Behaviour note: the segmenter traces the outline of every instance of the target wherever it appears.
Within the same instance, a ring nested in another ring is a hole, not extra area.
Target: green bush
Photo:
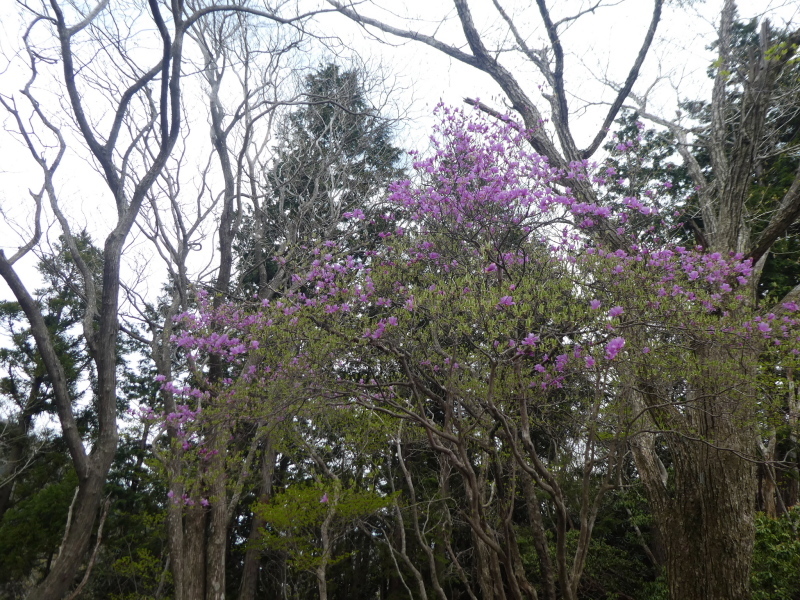
[[[753,600],[800,600],[800,505],[790,508],[788,514],[775,518],[771,518],[759,513],[756,522],[757,531],[753,558],[751,583]]]

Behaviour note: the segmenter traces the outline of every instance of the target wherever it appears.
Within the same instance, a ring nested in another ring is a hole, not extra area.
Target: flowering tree
[[[208,285],[219,293],[199,299],[205,313],[230,295],[271,297],[296,284],[291,277],[308,262],[308,249],[334,235],[358,248],[361,222],[342,222],[341,213],[360,199],[362,209],[369,212],[363,196],[375,196],[403,171],[394,168],[401,151],[389,143],[393,127],[371,105],[360,72],[342,72],[333,64],[311,75],[289,96],[278,84],[290,71],[286,65],[302,38],[299,31],[288,35],[283,27],[265,28],[257,19],[220,11],[199,24],[194,34],[203,58],[201,73],[207,85],[212,147],[211,163],[218,163],[220,188],[214,188],[210,166],[203,171],[205,206],[197,205],[196,220],[191,221],[192,207],[186,205],[179,172],[166,170],[158,187],[171,203],[161,208],[153,197],[144,230],[165,260],[171,276],[169,304],[143,312],[152,337],[149,343],[161,381],[185,375],[198,392],[184,396],[185,384],[164,387],[162,393],[164,425],[154,449],[165,468],[174,499],[169,505],[170,566],[174,580],[188,597],[217,594],[226,587],[229,533],[241,498],[252,487],[261,488],[260,501],[267,502],[275,456],[269,425],[276,421],[262,409],[259,416],[211,417],[216,410],[215,382],[235,375],[214,351],[225,335],[212,333],[217,326],[223,332],[236,313],[221,312],[197,325],[207,328],[209,342],[188,358],[181,352],[182,338],[173,335],[174,317],[189,308],[191,287],[188,256],[201,241],[205,222],[213,217],[212,207],[219,206],[219,219],[215,225],[219,240],[218,264]],[[259,570],[256,551],[245,553],[239,600],[255,597]],[[198,405],[205,410],[204,426],[190,435],[178,427]],[[264,524],[254,514],[247,547],[257,548],[258,531]],[[251,462],[262,462],[260,482],[247,481]],[[272,146],[271,127],[280,131],[278,145]],[[301,106],[278,117],[283,104]],[[235,428],[230,423],[246,421],[254,426]],[[200,439],[203,457],[194,453]]]
[[[789,301],[765,316],[756,314],[748,290],[753,268],[744,256],[671,245],[658,235],[657,224],[643,235],[634,216],[658,217],[659,207],[647,198],[626,198],[617,208],[576,200],[563,181],[589,180],[601,196],[609,174],[575,162],[567,170],[552,167],[545,158],[525,148],[527,132],[510,122],[496,123],[441,107],[442,124],[436,130],[433,156],[414,163],[421,183],[395,183],[386,213],[382,247],[360,260],[342,253],[334,241],[323,247],[294,292],[252,308],[227,306],[214,313],[227,315],[227,334],[206,336],[198,318],[186,316],[183,346],[208,349],[241,368],[243,375],[220,390],[236,405],[279,385],[299,399],[325,403],[339,410],[368,410],[408,423],[422,432],[429,446],[450,467],[465,497],[459,511],[470,527],[475,553],[471,567],[481,598],[537,597],[522,563],[511,516],[521,495],[528,511],[546,597],[576,598],[594,526],[604,495],[623,482],[626,449],[655,460],[636,462],[642,477],[659,477],[668,499],[652,503],[656,518],[668,523],[676,502],[701,501],[703,481],[690,478],[695,472],[731,489],[731,505],[718,508],[720,531],[706,531],[709,541],[739,534],[731,543],[751,545],[746,526],[724,530],[725,520],[749,515],[734,479],[750,476],[758,412],[753,398],[779,385],[780,371],[759,372],[763,365],[792,364],[798,351],[797,305]],[[541,514],[542,499],[553,509],[556,557],[549,556]],[[738,585],[721,553],[706,558],[719,569],[721,590]],[[671,474],[657,455],[642,450],[658,438],[668,445]],[[603,247],[594,232],[613,230],[625,247]],[[568,528],[577,519],[579,534],[574,551],[567,553]],[[677,549],[667,535],[666,545],[671,568]],[[578,474],[578,493],[564,485]],[[432,588],[445,597],[431,569]],[[346,215],[355,220],[366,218],[358,211]]]

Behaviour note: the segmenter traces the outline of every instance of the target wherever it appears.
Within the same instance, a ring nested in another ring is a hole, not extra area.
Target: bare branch
[[[653,13],[647,33],[634,63],[623,86],[619,89],[617,95],[610,108],[599,130],[590,145],[585,149],[581,151],[582,158],[587,159],[595,153],[607,135],[613,122],[616,118],[625,100],[629,95],[635,82],[637,81],[641,67],[647,55],[659,23],[660,23],[663,4],[663,0],[655,0]]]

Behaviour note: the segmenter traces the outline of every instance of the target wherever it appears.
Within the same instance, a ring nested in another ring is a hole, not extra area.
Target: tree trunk
[[[762,504],[758,507],[765,512],[767,516],[773,518],[777,516],[777,495],[779,492],[777,488],[776,470],[774,465],[776,452],[777,437],[777,433],[774,427],[770,431],[769,443],[765,446],[760,439],[758,440],[763,461],[759,469],[759,488]]]
[[[520,470],[530,526],[540,567],[540,575],[542,580],[545,600],[557,600],[557,595],[553,567],[549,551],[541,510],[532,478],[525,470]]]
[[[495,600],[495,594],[489,556],[490,552],[486,545],[473,529],[471,532],[473,542],[474,552],[475,569],[480,591],[481,591],[480,597],[484,600]]]
[[[327,569],[332,553],[331,527],[335,514],[339,498],[338,488],[334,493],[326,516],[321,526],[321,533],[322,555],[319,563],[315,570],[315,574],[318,582],[319,600],[327,600]]]
[[[185,511],[183,536],[184,540],[184,553],[183,586],[184,600],[204,600],[206,592],[206,575],[205,571],[206,563],[206,521],[207,513],[201,506],[191,506]]]
[[[251,529],[248,537],[247,548],[244,560],[240,591],[238,600],[255,600],[257,591],[259,566],[261,551],[256,544],[261,537],[261,531],[265,524],[265,520],[257,514],[253,514]],[[272,484],[275,467],[276,453],[268,437],[262,459],[261,470],[261,485],[258,498],[259,503],[265,503],[270,500],[272,493]]]
[[[173,498],[169,500],[167,510],[167,533],[169,549],[169,567],[173,575],[174,589],[174,600],[187,600],[188,596],[184,592],[184,587],[186,566],[185,553],[187,549],[184,542],[183,515],[183,509],[178,500],[182,494],[179,487],[180,493],[176,494],[173,489]],[[171,484],[176,478],[171,473],[168,480]]]
[[[730,452],[716,449],[705,445],[693,445],[687,448],[675,466],[675,490],[672,497],[664,507],[660,528],[666,547],[670,597],[674,600],[745,600],[749,598],[750,565],[755,531],[754,522],[755,474],[754,463],[742,459]]]
[[[667,443],[672,461],[672,471],[668,473],[656,453],[653,425],[659,422],[659,413],[651,411],[652,422],[630,441],[635,461],[650,502],[654,517],[665,547],[668,582],[671,600],[748,600],[751,559],[755,532],[754,519],[757,484],[755,464],[755,436],[752,419],[745,418],[752,401],[746,385],[735,399],[711,392],[708,387],[698,390],[696,405],[687,404],[681,416],[685,417],[682,422],[672,421],[669,430],[660,434]]]
[[[226,577],[226,556],[228,527],[227,510],[227,504],[225,494],[225,481],[219,478],[214,483],[215,498],[222,492],[222,501],[213,502],[208,517],[209,522],[206,552],[207,600],[225,600]]]
[[[209,447],[216,449],[217,453],[209,460],[209,472],[213,475],[209,485],[209,496],[210,508],[207,512],[208,527],[206,545],[206,600],[225,600],[226,580],[226,554],[229,522],[228,515],[228,501],[227,478],[225,470],[224,458],[226,449],[220,438],[225,438],[227,430],[223,428],[218,424],[214,424],[212,432],[209,436]]]

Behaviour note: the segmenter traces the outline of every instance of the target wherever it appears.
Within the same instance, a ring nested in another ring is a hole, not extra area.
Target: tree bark
[[[89,547],[96,517],[101,501],[106,471],[96,470],[89,477],[79,482],[78,494],[75,499],[73,512],[58,555],[53,563],[50,571],[44,581],[29,594],[28,600],[40,600],[59,599],[66,595],[75,582],[76,576]]]
[[[226,438],[229,430],[218,423],[214,423],[211,427],[212,431],[207,440],[208,447],[218,451],[209,461],[207,472],[211,474],[211,479],[205,492],[209,495],[210,508],[206,510],[207,526],[205,545],[206,557],[206,600],[225,600],[226,580],[226,553],[228,536],[229,518],[228,480],[225,467],[225,458],[226,445],[222,438]]]
[[[540,573],[543,583],[545,600],[557,600],[554,573],[540,507],[532,478],[526,471],[521,470],[520,474],[523,484],[523,489],[531,530],[534,540],[534,545],[539,561]]]
[[[173,575],[174,595],[175,600],[185,600],[189,597],[184,592],[185,573],[187,568],[185,557],[187,549],[184,542],[183,507],[176,501],[182,496],[182,490],[178,490],[179,494],[173,489],[173,498],[168,502],[167,511],[167,536],[169,548],[169,567]],[[174,481],[176,477],[170,476],[168,481]]]
[[[193,506],[185,510],[183,534],[184,544],[184,563],[182,575],[184,579],[182,583],[184,600],[203,600],[206,596],[206,537],[207,511],[199,506]]]
[[[674,599],[699,600],[747,600],[750,596],[750,566],[755,529],[754,524],[755,471],[753,462],[744,460],[729,452],[702,445],[694,445],[685,449],[675,467],[675,486],[678,491],[663,508],[659,525],[666,547],[670,597]]]
[[[698,359],[704,368],[688,384],[692,389],[682,410],[665,411],[657,398],[644,395],[632,403],[642,406],[649,402],[649,424],[631,440],[631,446],[665,549],[670,598],[677,600],[746,600],[750,598],[750,566],[755,533],[754,516],[757,487],[754,406],[755,390],[752,384],[757,353],[744,351],[737,357],[742,373],[719,372],[731,364],[729,350],[716,344],[698,351]],[[655,450],[655,431],[660,429],[671,459],[671,473],[665,469]],[[646,389],[646,385],[640,382],[639,389]]]

